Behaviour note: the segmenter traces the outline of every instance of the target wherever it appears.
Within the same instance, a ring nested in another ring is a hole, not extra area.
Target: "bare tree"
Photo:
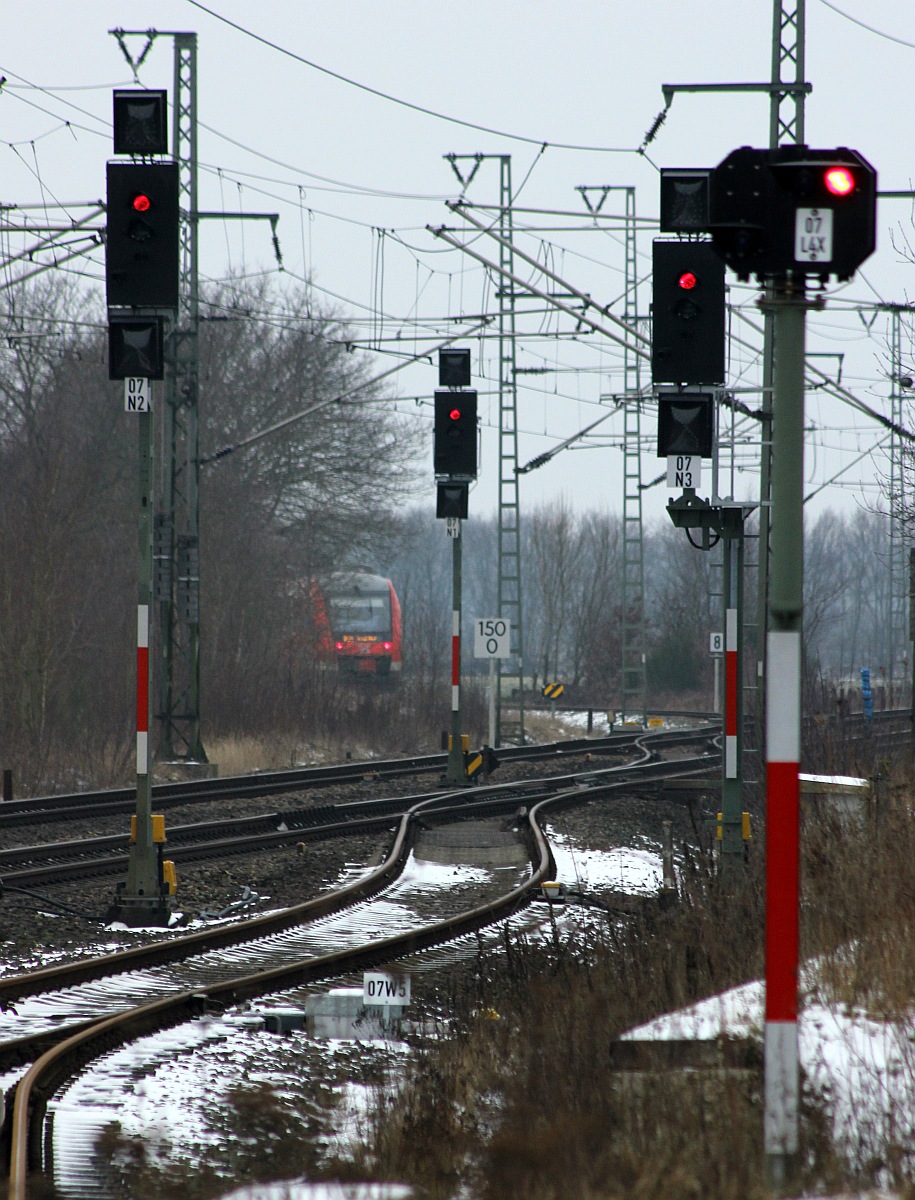
[[[126,487],[130,442],[128,426],[116,420],[117,404],[103,365],[104,339],[89,302],[61,277],[46,277],[38,286],[21,291],[5,315],[7,338],[0,360],[0,473],[3,499],[0,514],[0,737],[10,761],[26,779],[36,780],[97,721],[104,730],[120,732],[127,723],[116,719],[121,689],[107,673],[122,657],[127,667],[131,619],[125,602],[126,571],[134,565],[126,522],[131,514]]]

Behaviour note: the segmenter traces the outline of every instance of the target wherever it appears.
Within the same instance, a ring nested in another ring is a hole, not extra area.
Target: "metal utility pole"
[[[149,391],[146,407],[138,412],[138,537],[136,757],[136,808],[133,816],[126,882],[119,884],[109,916],[133,926],[167,925],[171,908],[170,896],[163,882],[160,850],[164,841],[164,822],[161,816],[154,819],[152,812],[151,749],[149,739],[149,718],[151,683],[149,655],[153,560],[154,426],[153,422],[152,383],[146,380]]]
[[[644,595],[644,554],[642,508],[640,359],[627,344],[624,350],[624,447],[623,549],[624,553],[622,641],[622,704],[623,720],[633,716],[644,723],[647,701]],[[625,292],[623,320],[634,331],[637,323],[637,280],[635,188],[625,187]]]
[[[511,156],[477,154],[472,156],[446,155],[465,192],[485,159],[497,157],[500,171],[498,282],[498,345],[499,421],[498,454],[499,485],[498,496],[498,617],[509,621],[513,670],[507,671],[500,658],[496,671],[495,746],[503,744],[506,731],[502,716],[502,677],[515,677],[519,709],[517,741],[524,744],[524,660],[522,582],[522,553],[518,462],[516,360],[516,301],[512,203]],[[458,164],[465,161],[473,162],[469,172],[464,176]]]
[[[137,417],[139,426],[138,589],[137,688],[137,790],[136,823],[131,842],[125,896],[158,900],[159,882],[152,828],[150,749],[148,733],[148,721],[150,694],[149,650],[149,619],[152,594],[152,532],[154,440],[152,402],[149,411],[139,413]]]
[[[518,464],[515,302],[511,168],[511,156],[499,156],[500,175],[499,242],[500,279],[497,291],[499,302],[499,513],[498,536],[498,616],[511,622],[511,662],[517,665],[517,690],[519,710],[518,744],[524,745],[524,683],[521,532]],[[496,747],[502,743],[501,694],[502,659],[497,666]]]
[[[774,381],[772,460],[772,519],[766,685],[767,821],[766,846],[766,978],[764,1056],[764,1143],[770,1183],[780,1192],[788,1179],[799,1144],[800,1083],[798,1049],[799,881],[799,800],[801,664],[803,605],[804,361],[806,300],[803,278],[782,279],[767,290],[767,304],[772,307],[777,360]]]
[[[764,1057],[764,1143],[769,1179],[781,1191],[798,1150],[800,1094],[797,1022],[799,934],[799,797],[801,660],[803,613],[803,498],[805,301],[803,284],[766,282],[765,288],[758,589],[760,683],[765,687],[767,788],[766,885],[766,983]],[[806,0],[773,0],[772,85],[794,83],[795,89],[770,92],[769,150],[788,143],[805,143],[805,68]],[[777,538],[770,548],[770,528],[775,527]]]
[[[462,529],[460,517],[448,520],[448,534],[452,541],[452,707],[451,736],[446,773],[446,782],[453,785],[466,784],[466,775],[463,748],[460,693],[461,650],[462,588]]]

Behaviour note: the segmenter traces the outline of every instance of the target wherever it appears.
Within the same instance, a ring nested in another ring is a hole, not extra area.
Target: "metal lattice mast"
[[[524,740],[524,670],[523,647],[522,568],[517,436],[516,339],[516,294],[514,280],[514,264],[511,165],[511,155],[494,156],[479,153],[472,155],[445,155],[466,194],[484,159],[498,158],[500,170],[499,235],[499,277],[497,281],[499,312],[498,350],[499,414],[498,459],[499,481],[497,563],[498,615],[510,621],[511,662],[516,663],[519,716],[517,735],[522,745]],[[503,739],[501,677],[514,675],[499,659],[495,714],[495,744],[500,745]]]
[[[800,87],[805,81],[805,16],[806,0],[773,0],[771,84],[785,86],[785,90],[774,90],[770,93],[769,148],[774,149],[783,144],[802,144],[805,136],[805,93]],[[762,423],[758,572],[758,613],[759,633],[757,651],[760,662],[760,675],[764,675],[770,532],[771,448],[772,402],[774,379],[774,319],[771,306],[766,305],[764,316]]]
[[[805,134],[805,93],[800,89],[787,90],[792,85],[804,84],[805,78],[805,14],[806,0],[774,0],[771,83],[786,85],[786,89],[771,94],[769,145],[772,149],[787,143],[803,143]]]
[[[500,169],[499,248],[500,279],[498,285],[499,313],[499,513],[498,536],[498,614],[511,622],[511,661],[517,664],[519,711],[519,743],[524,743],[524,683],[520,513],[518,465],[515,308],[511,164],[511,156],[499,156]],[[497,709],[497,744],[501,743],[501,704]],[[502,673],[502,660],[498,669]]]
[[[163,471],[161,503],[156,528],[156,592],[160,619],[162,654],[158,715],[162,723],[162,754],[207,762],[200,735],[199,469],[198,358],[198,322],[196,33],[174,33],[173,132],[173,156],[179,167],[180,241],[180,283],[177,322],[170,336],[163,427]]]
[[[891,416],[894,426],[891,436],[889,493],[890,497],[889,514],[890,619],[888,633],[889,642],[886,652],[886,672],[889,691],[888,703],[891,707],[901,701],[901,694],[896,691],[897,668],[902,668],[900,653],[904,661],[905,653],[900,649],[908,646],[909,636],[908,610],[909,598],[909,577],[908,554],[902,517],[906,510],[905,491],[904,446],[896,430],[904,427],[903,398],[900,377],[902,369],[902,306],[892,306],[891,310],[890,341]],[[904,687],[906,673],[903,668],[900,674]]]
[[[647,698],[644,616],[644,556],[642,510],[640,356],[635,354],[627,341],[624,351],[624,434],[623,557],[624,561],[622,605],[622,718],[634,716],[644,720]],[[638,321],[635,192],[634,187],[625,187],[625,288],[623,319],[634,332]]]

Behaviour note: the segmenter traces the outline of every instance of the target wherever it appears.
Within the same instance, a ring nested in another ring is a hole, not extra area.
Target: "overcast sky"
[[[769,103],[764,96],[678,95],[646,158],[635,153],[663,105],[662,83],[766,81],[771,61],[772,0],[582,0],[573,6],[534,0],[467,0],[459,5],[421,0],[209,0],[205,7],[186,0],[78,3],[36,0],[18,15],[7,14],[0,46],[0,202],[18,204],[61,203],[73,217],[104,195],[104,163],[110,155],[111,88],[134,82],[111,28],[198,33],[199,204],[202,211],[276,211],[287,284],[310,275],[328,303],[352,319],[352,331],[380,373],[465,317],[496,310],[492,279],[478,263],[437,241],[425,227],[459,224],[443,203],[461,190],[444,154],[510,155],[517,207],[585,214],[579,186],[635,187],[637,215],[657,215],[658,165],[711,166],[740,144],[766,145]],[[912,182],[913,122],[910,81],[915,65],[915,4],[903,0],[807,0],[807,143],[854,146],[878,168],[880,189],[908,189]],[[522,464],[600,417],[623,382],[617,347],[596,335],[572,341],[573,322],[519,303],[519,459]],[[888,200],[879,204],[877,252],[851,284],[832,287],[829,307],[809,320],[809,351],[844,356],[841,381],[888,416],[887,318],[867,306],[908,300],[912,270],[899,248],[911,224],[911,202]],[[517,245],[603,304],[621,297],[624,261],[620,229],[599,229],[578,215],[559,217],[517,213]],[[812,505],[842,507],[878,500],[869,483],[886,462],[855,459],[885,436],[878,426],[840,403],[809,394],[808,487],[811,491],[853,463]],[[577,508],[622,506],[621,420],[617,415],[578,448],[521,478],[523,508],[567,497]],[[210,220],[201,232],[201,273],[206,280],[278,270],[265,224]],[[496,504],[495,347],[470,338],[484,424],[482,471],[471,511],[490,513]],[[437,371],[426,362],[392,377],[400,408],[429,425]],[[172,39],[157,37],[138,75],[141,86],[172,88]],[[747,499],[758,487],[748,446],[719,490]],[[499,198],[498,163],[484,160],[466,195],[480,205]],[[748,390],[759,385],[758,364],[750,348],[732,350],[732,382]],[[651,446],[655,423],[650,405],[644,414],[644,480],[662,470]],[[756,322],[755,290],[731,280],[730,300]],[[101,251],[72,267],[102,288]],[[645,494],[647,515],[661,514],[669,491],[662,485]],[[646,226],[638,243],[641,272],[647,276],[653,230]],[[473,248],[497,259],[497,244],[482,235]],[[647,316],[651,287],[642,279],[638,312]],[[603,211],[622,213],[622,193],[609,196]],[[834,374],[839,359],[825,356],[815,363]],[[754,344],[753,332],[739,319],[733,328]],[[141,36],[126,42],[136,57],[146,44]],[[367,88],[437,114],[419,112]],[[428,496],[433,499],[430,444]]]

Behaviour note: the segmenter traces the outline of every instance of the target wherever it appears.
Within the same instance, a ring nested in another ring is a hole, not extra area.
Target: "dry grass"
[[[264,770],[279,770],[307,763],[321,763],[338,761],[335,755],[335,747],[328,744],[317,746],[291,733],[258,736],[242,735],[216,737],[207,745],[207,752],[211,762],[218,764],[219,775],[230,776]]]
[[[684,881],[680,905],[640,922],[609,924],[602,938],[582,945],[507,943],[501,970],[484,961],[440,1000],[444,1010],[456,1015],[454,1037],[424,1047],[402,1091],[378,1107],[375,1142],[363,1150],[362,1169],[413,1182],[424,1200],[451,1200],[461,1186],[477,1200],[615,1200],[662,1197],[666,1200],[738,1200],[765,1196],[759,1074],[672,1073],[637,1077],[615,1075],[607,1066],[606,1047],[623,1029],[762,973],[763,880],[759,862],[751,864],[744,887],[729,895],[698,859]],[[915,821],[908,791],[899,787],[877,813],[856,824],[810,809],[804,820],[802,948],[805,959],[817,956],[824,998],[910,1027],[915,1006]],[[830,1097],[805,1092],[797,1188],[825,1195],[890,1185],[901,1199],[915,1197],[915,1163],[906,1134],[910,1114],[893,1111],[889,1095],[862,1097],[858,1133],[836,1145]],[[494,1006],[502,1019],[483,1023],[470,1014]]]
[[[706,850],[685,849],[679,903],[625,921],[609,917],[600,935],[573,943],[557,935],[547,944],[505,938],[502,954],[484,953],[450,974],[430,1002],[430,1012],[448,1016],[447,1033],[418,1045],[407,1079],[398,1088],[382,1088],[363,1143],[345,1159],[310,1161],[323,1178],[407,1180],[420,1200],[655,1200],[764,1200],[760,1079],[759,1073],[676,1073],[624,1076],[609,1070],[607,1047],[627,1028],[763,974],[764,880],[760,853],[753,854],[742,884],[727,888],[715,873]],[[915,1005],[915,817],[908,780],[903,778],[861,822],[838,819],[824,804],[805,805],[802,835],[802,955],[818,962],[820,998],[910,1026]],[[799,1189],[826,1196],[891,1185],[901,1200],[915,1199],[915,1160],[905,1135],[910,1114],[893,1112],[888,1100],[856,1141],[835,1143],[831,1097],[806,1091],[802,1114]]]

